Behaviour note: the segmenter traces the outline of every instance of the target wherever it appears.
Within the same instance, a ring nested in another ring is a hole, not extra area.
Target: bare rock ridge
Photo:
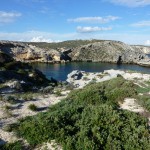
[[[31,62],[55,62],[66,61],[66,59],[65,54],[59,51],[54,49],[50,49],[44,48],[43,49],[36,46],[25,43],[19,42],[1,41],[0,44],[0,51],[2,51],[13,57],[14,59],[18,61]]]
[[[63,47],[58,46],[58,48],[56,48],[60,43],[55,43],[55,47],[55,48],[51,47],[47,47],[48,43],[45,47],[40,47],[40,43],[36,44],[32,43],[12,42],[8,41],[1,41],[0,44],[0,50],[10,55],[16,60],[28,62],[46,62],[53,63],[58,62],[77,61],[81,61],[102,62],[106,62],[122,64],[121,63],[137,64],[146,66],[150,66],[150,60],[148,56],[146,54],[150,53],[150,47],[133,45],[133,46],[125,44],[125,43],[117,41],[110,41],[101,40],[97,41],[89,41],[89,44],[87,44],[87,40],[85,45],[80,44],[76,46],[71,46],[73,42],[72,40],[70,45],[70,46],[68,46],[69,40],[66,47],[64,44]]]
[[[102,42],[97,42],[95,43],[82,46],[79,47],[70,53],[70,57],[75,61],[83,61],[100,62],[104,62],[119,63],[117,64],[124,63],[130,63],[137,64],[146,65],[150,64],[150,60],[148,56],[139,48],[135,46],[131,46],[121,42],[113,41],[100,41]]]

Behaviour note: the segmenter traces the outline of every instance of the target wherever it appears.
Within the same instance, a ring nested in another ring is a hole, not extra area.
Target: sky
[[[69,40],[86,39],[90,40],[92,39],[111,40],[115,40],[124,42],[128,44],[146,45],[150,45],[150,0],[2,0],[0,6],[0,40],[20,41],[43,42],[56,42]]]

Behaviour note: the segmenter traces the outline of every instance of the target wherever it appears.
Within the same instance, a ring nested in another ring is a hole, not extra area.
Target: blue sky
[[[117,40],[122,41],[129,44],[135,44],[150,45],[150,0],[6,0],[1,2],[0,7],[0,40],[27,41],[50,42],[54,42],[67,40],[82,39],[98,39]]]

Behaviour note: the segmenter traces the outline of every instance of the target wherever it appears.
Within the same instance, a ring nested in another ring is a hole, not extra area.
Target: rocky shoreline
[[[110,69],[112,70],[106,70],[103,72],[97,73],[93,73],[82,71],[76,70],[72,71],[69,75],[68,73],[67,82],[70,82],[68,83],[72,84],[77,88],[82,88],[90,83],[93,83],[106,81],[117,77],[118,76],[122,76],[124,79],[129,80],[137,80],[137,82],[141,82],[146,81],[148,82],[150,79],[150,74],[146,74],[133,72],[128,71],[116,70]]]
[[[37,62],[48,63],[65,63],[73,61],[78,62],[84,62],[82,61],[91,62],[104,62],[122,64],[120,63],[132,64],[136,64],[144,66],[150,66],[150,60],[148,56],[147,55],[148,52],[150,52],[150,47],[142,46],[134,46],[126,44],[122,42],[116,41],[88,41],[86,45],[79,44],[79,47],[78,45],[74,47],[73,48],[72,43],[67,45],[63,45],[63,47],[58,47],[56,46],[60,44],[59,43],[52,47],[48,47],[49,45],[47,44],[41,48],[39,44],[29,43],[15,42],[7,41],[0,41],[0,51],[4,52],[11,56],[12,57],[17,61],[19,61],[31,63]],[[76,42],[78,41],[73,41]]]

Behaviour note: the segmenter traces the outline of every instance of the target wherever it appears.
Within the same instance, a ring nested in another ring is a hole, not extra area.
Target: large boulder
[[[69,82],[73,82],[75,80],[80,80],[82,78],[83,74],[82,75],[83,71],[75,70],[73,71],[69,74],[68,73],[67,80]]]

